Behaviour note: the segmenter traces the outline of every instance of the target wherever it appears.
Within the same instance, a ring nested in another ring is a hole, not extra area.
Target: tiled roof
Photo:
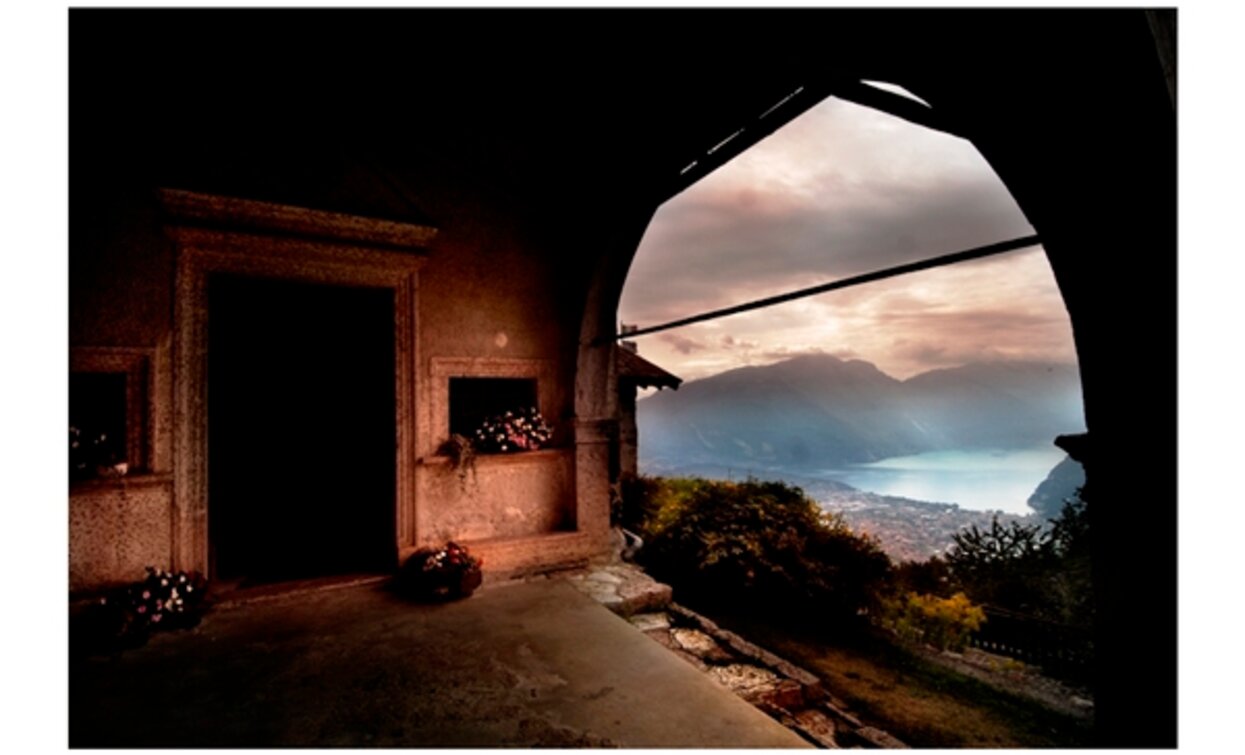
[[[677,389],[683,380],[641,357],[636,353],[624,347],[616,347],[618,375],[620,380],[627,380],[633,383],[638,387],[656,387],[661,388],[668,387]]]

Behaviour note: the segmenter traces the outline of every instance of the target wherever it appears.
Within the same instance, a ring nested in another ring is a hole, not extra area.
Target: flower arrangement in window
[[[207,590],[207,580],[197,572],[160,570],[148,565],[146,578],[117,589],[101,598],[82,615],[76,627],[78,645],[91,652],[109,652],[143,645],[154,631],[194,627],[200,622]]]
[[[128,464],[122,457],[115,438],[110,440],[108,434],[100,430],[86,431],[71,424],[69,428],[69,444],[70,476],[71,480],[81,480],[96,477],[123,477],[128,471]]]
[[[425,548],[418,550],[405,561],[398,574],[398,586],[405,593],[420,600],[445,600],[469,596],[481,584],[483,559],[470,554],[465,547],[453,542],[449,542],[440,549]]]
[[[476,431],[472,440],[477,452],[484,453],[507,453],[539,449],[549,442],[552,436],[552,430],[536,407],[531,407],[507,411],[484,421]]]

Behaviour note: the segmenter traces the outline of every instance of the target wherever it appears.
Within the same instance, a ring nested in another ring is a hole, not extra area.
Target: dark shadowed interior
[[[210,538],[216,578],[261,582],[386,569],[393,559],[395,462],[393,305],[391,291],[219,275],[210,280],[209,391],[209,456]]]

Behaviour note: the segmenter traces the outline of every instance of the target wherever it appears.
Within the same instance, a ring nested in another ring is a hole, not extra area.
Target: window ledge
[[[479,453],[474,456],[474,463],[478,466],[495,466],[516,464],[533,463],[547,459],[559,457],[567,453],[570,449],[562,448],[547,448],[535,450],[506,453]],[[453,459],[447,455],[432,455],[421,458],[420,463],[425,466],[436,467],[444,466],[448,467],[453,465]]]
[[[171,484],[174,476],[170,473],[135,473],[119,477],[109,478],[103,477],[70,482],[69,487],[71,495],[91,492],[113,490],[124,490],[134,488],[150,487]]]

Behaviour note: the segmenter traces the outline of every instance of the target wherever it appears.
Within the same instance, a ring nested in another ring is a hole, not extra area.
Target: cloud
[[[690,354],[694,352],[703,350],[708,347],[703,343],[694,339],[671,332],[664,332],[659,337],[661,340],[669,344],[678,352],[682,354]]]
[[[781,346],[764,352],[760,355],[766,362],[776,362],[803,356],[813,356],[826,355],[831,353],[820,347],[800,348],[791,348],[784,346]],[[836,353],[831,355],[838,356]]]
[[[761,344],[754,340],[737,338],[730,334],[724,334],[719,341],[720,345],[725,348],[737,350],[750,350],[759,348]]]
[[[902,122],[874,111],[829,100],[659,208],[637,252],[619,309],[625,321],[650,325],[902,263],[1029,234],[1032,229],[1000,181],[969,142]],[[828,353],[869,360],[896,377],[964,361],[1000,355],[1070,361],[1074,352],[1066,312],[1042,250],[1023,251],[877,282],[724,319],[697,324],[641,342],[647,356],[689,379],[701,374],[808,353]]]
[[[778,215],[751,216],[727,205],[716,208],[717,226],[693,231],[682,226],[685,209],[661,210],[655,222],[674,227],[668,230],[657,228],[641,244],[628,282],[623,305],[629,320],[653,323],[879,269],[1028,234],[1032,229],[999,210],[997,196],[982,187],[951,187],[946,190],[884,205],[848,210],[836,207],[814,206],[790,210]]]

